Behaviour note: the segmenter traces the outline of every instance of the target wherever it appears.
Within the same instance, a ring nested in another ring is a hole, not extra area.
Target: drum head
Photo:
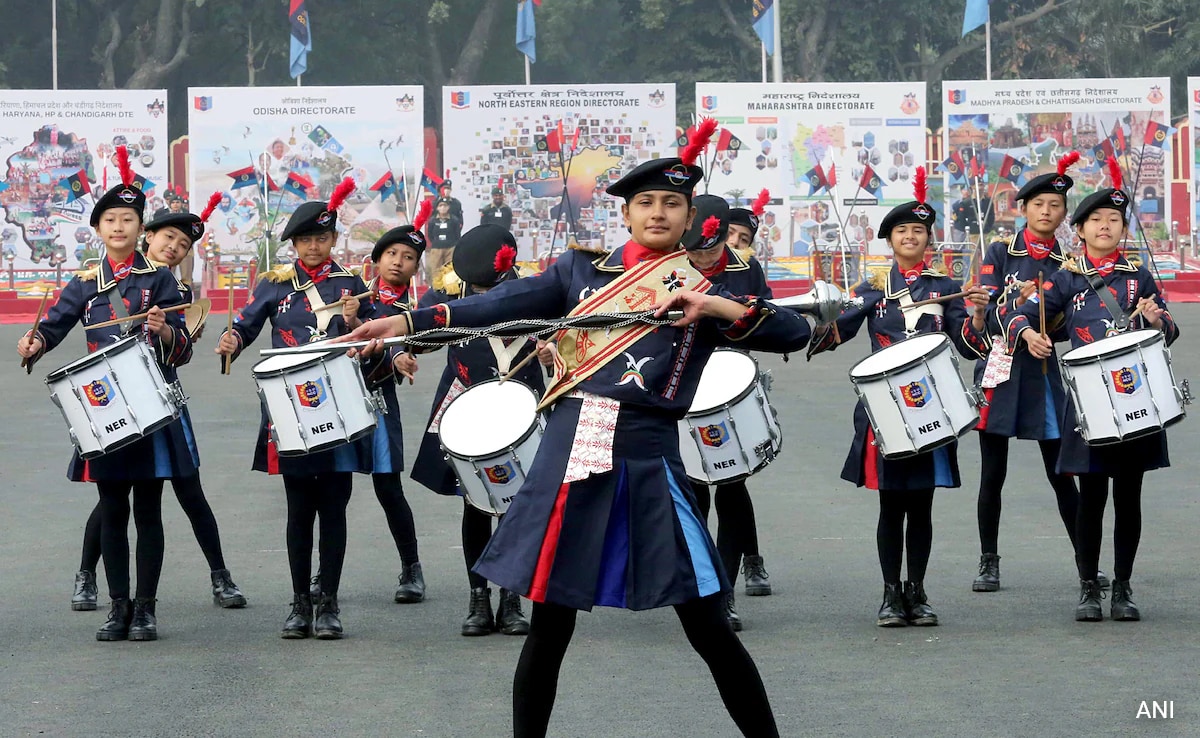
[[[141,339],[137,336],[127,336],[127,337],[105,346],[59,368],[49,374],[46,380],[53,381],[73,372],[101,361],[106,354],[114,354],[126,350],[135,342]]]
[[[1128,332],[1105,338],[1083,346],[1073,349],[1062,356],[1062,362],[1071,363],[1090,360],[1100,356],[1121,352],[1142,345],[1153,343],[1156,337],[1161,337],[1162,333],[1155,329],[1148,329]]]
[[[755,383],[758,375],[757,362],[750,355],[734,350],[719,350],[713,352],[703,370],[689,413],[702,413],[737,399],[746,389]]]
[[[319,363],[328,354],[322,353],[293,353],[273,355],[263,359],[253,366],[252,373],[256,375],[263,375],[302,368]]]
[[[203,326],[211,308],[211,300],[208,298],[200,298],[196,300],[184,310],[185,323],[189,334],[193,335]]]
[[[472,386],[452,401],[445,411],[440,423],[439,435],[443,447],[450,453],[464,457],[488,456],[517,443],[535,425],[537,400],[533,391],[521,382],[509,380],[502,383],[494,380]]]
[[[880,350],[857,363],[850,371],[851,378],[863,378],[886,373],[901,367],[930,354],[941,344],[948,343],[949,339],[942,333],[933,333],[915,336]]]

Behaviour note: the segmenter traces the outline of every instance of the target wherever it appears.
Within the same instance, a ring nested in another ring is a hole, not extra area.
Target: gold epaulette
[[[948,276],[947,272],[943,269],[937,268],[932,266],[928,266],[923,272],[931,272],[935,275],[939,277],[946,277]]]
[[[291,281],[295,275],[295,269],[294,264],[288,264],[279,266],[263,274],[261,278],[274,283],[281,283]]]
[[[1062,269],[1078,274],[1084,274],[1083,269],[1077,257],[1071,256],[1063,264]]]
[[[156,268],[169,268],[168,264],[150,259],[147,255],[146,260],[149,265]]]
[[[593,245],[585,246],[576,241],[572,241],[568,246],[569,249],[577,250],[598,255],[607,255],[612,251],[599,246]]]
[[[363,264],[354,265],[349,268],[349,271],[353,274],[361,277],[363,270]]]
[[[86,269],[80,270],[75,273],[75,277],[83,281],[92,281],[96,279],[99,273],[99,265]]]
[[[749,263],[754,256],[754,248],[747,248],[743,249],[732,249],[744,262]]]
[[[463,283],[461,279],[454,271],[452,262],[445,264],[438,274],[434,275],[432,283],[432,288],[439,291],[449,296],[455,297],[463,293]]]
[[[890,269],[875,269],[871,271],[868,283],[874,288],[882,292],[886,292],[888,284]]]

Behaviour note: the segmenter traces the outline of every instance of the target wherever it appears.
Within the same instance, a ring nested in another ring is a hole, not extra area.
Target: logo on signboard
[[[1139,370],[1136,366],[1131,366],[1122,368],[1110,372],[1115,390],[1126,395],[1133,395],[1141,387],[1142,383]]]
[[[105,407],[113,400],[113,386],[107,374],[83,386],[83,391],[90,405],[94,407]]]
[[[919,111],[920,107],[915,93],[906,93],[901,103],[900,108],[902,113],[909,115],[915,114]]]
[[[466,91],[451,91],[450,96],[450,102],[453,109],[464,109],[470,107],[470,93]]]
[[[1159,104],[1165,99],[1160,86],[1155,85],[1151,87],[1146,100],[1152,104]]]
[[[900,391],[904,402],[907,407],[914,408],[920,408],[925,406],[928,402],[930,389],[928,378],[925,377],[921,379],[900,387]]]
[[[723,421],[717,424],[699,427],[699,437],[703,445],[708,447],[718,448],[725,444],[729,439],[729,434],[725,422]]]
[[[295,386],[297,399],[301,406],[310,409],[319,407],[325,401],[327,396],[323,378],[314,381],[310,380]]]
[[[951,89],[947,91],[947,101],[953,105],[959,105],[966,102],[966,90],[962,89]]]
[[[665,94],[661,89],[657,89],[649,94],[648,99],[649,105],[656,108],[661,107],[665,104]]]
[[[712,112],[717,109],[718,103],[717,96],[713,95],[706,95],[701,97],[701,106],[704,111],[708,112]]]
[[[490,467],[485,467],[484,472],[488,481],[493,484],[506,485],[513,481],[515,474],[515,470],[511,461],[503,464]]]
[[[163,102],[156,98],[154,101],[146,106],[148,112],[152,117],[157,118],[165,112],[165,106]]]
[[[212,96],[195,96],[193,99],[193,108],[202,112],[212,109]]]
[[[398,109],[402,112],[411,112],[415,106],[415,101],[412,95],[405,94],[402,97],[396,98],[396,104]]]

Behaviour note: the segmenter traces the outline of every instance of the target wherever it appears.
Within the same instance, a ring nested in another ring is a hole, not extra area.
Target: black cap
[[[371,256],[372,262],[377,263],[384,252],[391,246],[395,244],[400,244],[408,246],[416,250],[419,256],[427,246],[425,236],[411,225],[403,225],[392,229],[383,234],[375,244]]]
[[[452,208],[453,206],[453,202],[451,198],[444,197],[440,197],[435,200],[434,205],[434,210],[443,203],[447,205]]]
[[[97,227],[104,211],[115,208],[131,208],[136,211],[139,221],[143,220],[146,201],[146,196],[137,186],[120,184],[106,191],[97,201],[90,216],[90,224],[93,228]]]
[[[701,250],[724,244],[727,240],[730,209],[727,202],[719,196],[705,194],[696,196],[693,200],[693,205],[697,211],[691,227],[683,235],[682,242],[686,250]],[[706,238],[703,234],[704,224],[711,217],[717,218],[719,225],[715,233]]]
[[[453,269],[456,275],[466,283],[487,287],[494,285],[511,273],[517,250],[515,238],[509,231],[496,224],[484,224],[471,229],[462,235],[454,250],[453,261]],[[502,269],[497,269],[497,257],[506,246],[512,251],[504,261],[508,264]]]
[[[1073,180],[1069,175],[1052,172],[1037,176],[1027,182],[1017,193],[1016,200],[1027,202],[1035,196],[1046,193],[1062,195],[1065,199],[1073,184]]]
[[[503,189],[497,186],[492,188],[491,193],[493,196],[496,195],[503,195]]]
[[[931,232],[936,221],[936,212],[930,205],[914,200],[895,207],[882,219],[879,229],[879,237],[885,240],[888,239],[893,228],[899,225],[909,223],[916,223],[925,225]]]
[[[1116,188],[1106,188],[1097,191],[1083,200],[1075,210],[1071,220],[1071,226],[1077,226],[1086,221],[1093,211],[1104,208],[1119,210],[1124,224],[1128,225],[1128,214],[1131,198],[1124,189]]]
[[[168,207],[157,210],[151,220],[145,224],[145,231],[150,232],[169,226],[175,227],[191,239],[193,244],[203,236],[205,229],[205,224],[198,216],[188,212],[171,212]]]
[[[281,235],[281,240],[288,240],[299,236],[314,235],[336,231],[337,213],[328,211],[328,203],[323,201],[309,201],[302,204],[294,211]]]
[[[453,183],[451,179],[447,178],[442,180],[442,181],[438,186],[439,193],[441,189],[448,187],[453,187]]]
[[[703,179],[703,170],[696,165],[687,166],[678,156],[648,161],[636,167],[619,180],[608,186],[607,193],[611,196],[627,200],[639,193],[649,191],[669,191],[684,194],[690,201],[694,188]]]
[[[729,210],[729,225],[736,225],[748,228],[751,232],[752,237],[756,236],[759,226],[759,218],[754,214],[752,210],[744,208],[734,208]]]

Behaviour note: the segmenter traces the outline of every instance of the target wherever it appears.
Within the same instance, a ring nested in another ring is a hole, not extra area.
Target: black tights
[[[161,515],[161,497],[163,480],[149,480],[96,482],[100,499],[101,533],[101,547],[111,599],[127,599],[130,595],[129,548],[128,526],[131,508],[129,495],[132,489],[132,510],[137,533],[136,556],[137,578],[136,597],[151,599],[155,598],[160,577],[164,554],[164,538]]]
[[[384,511],[388,526],[403,564],[407,566],[418,562],[418,546],[413,515],[410,507],[405,497],[399,472],[398,473],[372,474],[372,480],[375,492],[380,504]]]
[[[909,581],[920,582],[924,580],[932,543],[932,520],[931,516],[934,488],[914,490],[879,490],[880,512],[877,529],[877,546],[884,582],[888,584],[899,584],[904,553],[907,546]],[[904,526],[907,518],[907,532]]]
[[[1140,500],[1144,472],[1139,471],[1112,477],[1112,487],[1114,510],[1114,573],[1116,581],[1126,581],[1130,579],[1140,540],[1142,523]],[[1109,491],[1109,477],[1098,474],[1083,474],[1079,476],[1080,488],[1080,501],[1076,520],[1077,550],[1076,559],[1080,580],[1095,580],[1097,576],[1103,532],[1103,518]]]
[[[314,522],[319,518],[320,585],[323,593],[337,595],[346,550],[347,532],[346,509],[352,492],[352,475],[348,472],[330,472],[309,476],[283,475],[288,508],[286,534],[289,563],[294,593],[307,593],[309,589]]]
[[[470,505],[464,501],[464,511],[462,520],[461,533],[464,557],[471,589],[485,588],[488,580],[471,570],[491,539],[492,531],[493,516]]]
[[[217,523],[210,506],[205,498],[199,474],[187,477],[172,479],[171,483],[181,507],[191,523],[196,539],[211,571],[226,568],[221,546]],[[95,572],[101,556],[101,517],[99,502],[89,517],[85,527],[80,569]]]
[[[1005,482],[1008,463],[1009,438],[980,431],[979,436],[982,465],[977,507],[978,526],[982,553],[998,553],[998,535],[1001,512],[1001,492]],[[1059,439],[1038,441],[1046,475],[1055,493],[1059,513],[1074,549],[1076,538],[1076,522],[1079,494],[1071,476],[1057,473],[1056,468],[1061,443]]]
[[[716,545],[724,569],[730,582],[735,582],[741,563],[742,556],[759,556],[759,546],[753,505],[744,480],[718,486],[714,494],[718,525]],[[692,488],[703,518],[707,521],[710,505],[709,486],[693,481]]]
[[[743,735],[768,738],[779,734],[759,672],[752,659],[732,630],[725,616],[721,594],[691,600],[674,608],[691,646],[705,661],[715,680],[723,702]],[[574,631],[577,611],[559,605],[544,603],[533,603],[530,632],[524,644],[514,677],[513,698],[515,738],[539,738],[546,735],[555,699],[560,668]]]

